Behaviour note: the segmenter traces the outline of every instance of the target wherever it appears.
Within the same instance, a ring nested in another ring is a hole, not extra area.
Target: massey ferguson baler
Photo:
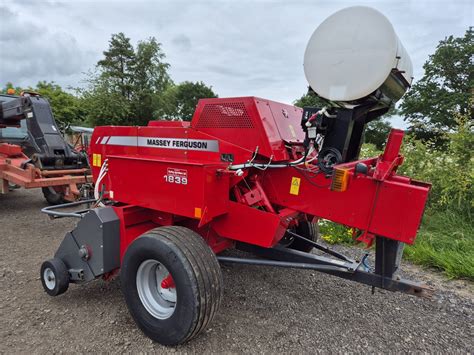
[[[397,276],[404,244],[413,244],[420,224],[430,185],[395,173],[404,160],[399,152],[404,132],[392,129],[382,155],[368,159],[358,159],[365,125],[383,114],[409,88],[411,81],[411,63],[388,21],[383,15],[369,8],[356,7],[343,10],[328,18],[313,34],[305,55],[305,72],[312,89],[329,103],[326,107],[304,109],[256,97],[221,98],[200,100],[191,122],[169,121],[152,121],[145,127],[96,127],[92,138],[90,157],[95,184],[96,200],[63,205],[67,207],[87,203],[92,206],[74,212],[48,207],[43,211],[56,217],[72,216],[80,218],[76,228],[66,235],[53,259],[46,261],[41,268],[41,279],[47,293],[56,296],[66,291],[70,282],[83,283],[99,278],[109,279],[120,271],[121,285],[130,313],[146,335],[163,344],[178,344],[189,340],[205,329],[217,311],[223,292],[222,278],[219,262],[311,269],[379,288],[422,296],[429,291],[425,287]],[[355,260],[318,243],[318,219],[330,220],[352,228],[356,239],[369,245],[375,244],[375,264],[371,266],[366,254]],[[331,37],[330,45],[320,38],[328,26],[341,32],[356,28],[349,40]],[[374,58],[358,68],[350,56],[358,60],[362,56],[351,47],[355,41],[363,55],[368,50]],[[234,248],[248,252],[249,257],[222,256],[221,252]],[[347,73],[345,81],[340,82],[345,70],[357,76],[366,71],[366,80],[362,83]],[[375,60],[383,61],[384,66],[368,65]],[[320,66],[327,68],[314,77]],[[332,55],[329,61],[328,47]]]

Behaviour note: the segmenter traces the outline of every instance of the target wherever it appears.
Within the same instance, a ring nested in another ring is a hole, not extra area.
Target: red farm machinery
[[[64,140],[55,121],[48,100],[34,93],[23,93],[19,96],[9,95],[0,95],[0,194],[5,194],[18,187],[29,189],[36,188],[41,188],[45,198],[49,204],[59,204],[72,201],[89,196],[92,185],[92,178],[86,154],[76,150]]]
[[[145,127],[126,127],[108,126],[95,128],[91,141],[90,158],[95,185],[95,199],[42,209],[53,217],[77,217],[79,221],[75,229],[67,233],[53,259],[44,262],[41,268],[41,278],[45,291],[53,297],[65,292],[70,282],[83,283],[99,278],[107,279],[120,273],[122,291],[131,314],[146,335],[160,343],[170,345],[186,342],[204,330],[217,311],[223,292],[222,278],[219,262],[308,269],[315,270],[374,287],[422,296],[430,290],[417,283],[402,279],[397,275],[404,244],[414,244],[431,185],[396,174],[404,158],[399,154],[404,132],[393,129],[389,135],[383,155],[368,159],[358,159],[365,125],[383,114],[411,86],[394,56],[385,79],[356,100],[346,98],[339,87],[327,95],[307,76],[312,89],[329,102],[326,107],[304,109],[256,97],[221,98],[200,100],[191,122],[152,121]],[[368,265],[367,253],[356,260],[333,250],[318,242],[318,219],[330,220],[353,228],[356,239],[369,245],[375,244],[375,266]],[[370,8],[350,8],[360,20],[359,11],[379,19],[381,14]],[[222,252],[234,248],[248,252],[249,257],[234,257]],[[62,208],[75,206],[79,209],[73,212]],[[305,59],[305,71],[311,71]]]

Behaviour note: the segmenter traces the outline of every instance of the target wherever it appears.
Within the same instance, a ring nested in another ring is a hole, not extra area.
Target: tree
[[[423,77],[416,83],[406,95],[400,107],[400,111],[409,125],[409,129],[418,138],[424,140],[432,139],[437,147],[441,146],[447,141],[446,133],[452,132],[456,126],[455,115],[466,115],[469,110],[469,102],[474,84],[474,68],[472,61],[474,54],[474,43],[473,30],[471,26],[462,37],[450,36],[439,42],[434,54],[430,55],[423,67],[425,72]]]
[[[78,98],[72,94],[65,91],[58,85],[53,82],[40,81],[32,90],[38,93],[49,101],[55,120],[63,124],[77,123],[81,123],[84,118],[84,111]]]
[[[79,94],[81,98],[81,102],[86,113],[86,119],[89,124],[93,126],[102,125],[133,125],[130,101],[124,98],[121,92],[116,90],[111,89],[111,83],[101,76],[94,76],[94,74],[89,74],[89,86],[86,90],[78,89]]]
[[[382,118],[377,119],[367,124],[364,134],[364,142],[374,144],[379,150],[383,149],[389,134],[392,127],[390,123],[382,115]]]
[[[199,99],[206,98],[215,98],[219,96],[212,90],[212,87],[207,86],[202,82],[192,82],[186,81],[181,84],[169,87],[165,93],[163,99],[163,117],[169,119],[181,119],[185,121],[190,121],[192,118]]]
[[[7,82],[4,88],[0,90],[0,94],[10,94],[9,91],[9,90],[13,90],[13,95],[18,95],[21,93],[22,89],[22,88],[17,86],[15,87],[12,82]]]
[[[122,95],[124,97],[129,99],[131,94],[133,75],[133,68],[135,61],[135,54],[134,49],[129,39],[122,33],[117,34],[113,34],[109,43],[109,49],[103,52],[105,58],[99,61],[97,64],[101,71],[101,77],[109,81],[113,88],[117,89]]]
[[[302,96],[302,97],[298,99],[293,102],[294,105],[301,108],[308,107],[320,107],[320,108],[324,107],[328,105],[328,102],[318,96],[312,91],[310,91]]]
[[[153,119],[157,118],[160,111],[160,98],[166,89],[172,82],[168,74],[169,64],[164,62],[165,57],[160,44],[153,37],[145,41],[140,41],[135,49],[127,37],[122,33],[112,35],[108,50],[104,51],[104,58],[98,62],[95,71],[90,72],[87,80],[88,86],[85,90],[80,90],[87,113],[88,120],[94,125],[114,124],[119,125],[142,125]]]
[[[151,38],[147,41],[142,41],[138,43],[133,71],[134,75],[133,84],[132,111],[135,114],[138,124],[146,124],[152,117],[156,118],[160,110],[160,98],[164,93],[166,89],[172,85],[172,81],[167,72],[170,66],[168,63],[163,62],[165,55],[161,48],[161,44],[157,42],[155,38]]]

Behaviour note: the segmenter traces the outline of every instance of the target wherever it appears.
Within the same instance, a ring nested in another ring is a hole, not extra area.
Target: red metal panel
[[[238,145],[253,152],[258,146],[262,153],[271,156],[271,151],[268,142],[262,134],[261,120],[255,120],[256,112],[254,101],[252,97],[244,97],[240,98],[212,99],[204,99],[199,101],[191,123],[192,128],[219,138],[225,141]],[[236,136],[236,129],[240,134]]]
[[[331,191],[329,187],[331,179],[325,177],[321,174],[315,178],[309,179],[299,171],[295,169],[273,169],[264,175],[263,185],[270,201],[274,204],[291,208],[312,215],[389,238],[412,244],[415,238],[421,218],[429,189],[429,185],[388,181],[378,182],[370,177],[360,176],[353,178],[352,172],[347,190],[343,192]],[[301,179],[298,194],[291,194],[290,189],[293,177]],[[376,193],[379,185],[381,190]]]
[[[23,155],[21,146],[17,145],[10,144],[6,143],[0,143],[0,155],[5,155],[6,157],[10,157],[10,156],[14,157]]]
[[[107,154],[124,155],[137,155],[137,138],[138,127],[128,127],[122,126],[118,127],[114,126],[103,126],[101,127],[96,127],[91,138],[89,154],[89,160],[91,163],[91,169],[95,180],[98,176],[101,167],[94,164],[93,154],[100,154],[101,158],[101,165],[105,159]],[[114,138],[110,141],[113,136]]]
[[[288,155],[269,106],[271,101],[253,97],[243,97],[239,98],[213,99],[204,99],[199,101],[197,108],[192,121],[192,128],[237,145],[254,152],[258,146],[259,154],[268,158],[272,157],[274,161],[284,160],[288,159]]]
[[[286,219],[275,214],[266,212],[235,202],[229,202],[228,213],[212,221],[210,225],[216,231],[219,236],[226,238],[266,247],[270,247],[283,237],[288,225]]]
[[[255,102],[257,115],[256,120],[261,122],[263,127],[262,132],[269,144],[269,146],[272,152],[270,155],[266,154],[259,148],[259,154],[264,155],[268,157],[272,156],[272,161],[286,160],[288,159],[288,155],[285,148],[283,140],[282,140],[269,105],[269,103],[267,100],[259,99],[255,98]]]
[[[103,127],[96,128],[92,137],[91,152],[103,154],[102,161],[109,155],[127,155],[154,156],[162,159],[166,159],[170,158],[175,160],[196,162],[197,161],[201,163],[208,162],[221,163],[221,154],[226,153],[234,154],[235,161],[244,162],[251,158],[253,151],[243,149],[239,146],[234,145],[207,134],[192,129],[179,126],[166,124],[162,126],[134,127],[132,133],[126,130],[130,127],[113,127],[114,138],[103,141],[103,138],[110,137],[110,130],[104,132]],[[164,147],[159,145],[147,144],[147,140],[143,138],[149,138],[162,141],[185,140],[191,141],[196,140],[200,140],[208,142],[215,142],[218,149],[214,151],[202,151],[190,149],[181,149],[171,146]],[[125,145],[123,147],[119,146],[120,143],[127,144],[133,143],[133,147]],[[131,138],[130,142],[123,138]],[[116,132],[118,128],[124,129]]]
[[[151,222],[152,212],[153,211],[130,205],[113,206],[113,208],[120,220],[120,259],[121,261],[127,249],[131,242],[144,233],[158,226],[158,224]]]
[[[168,127],[185,128],[189,128],[190,126],[190,122],[184,121],[171,121],[159,120],[153,120],[155,121],[150,121],[149,120],[148,127]]]
[[[381,185],[377,200],[374,205],[373,216],[370,224],[369,231],[374,234],[392,238],[408,244],[413,244],[423,215],[425,204],[429,190],[426,186],[420,186],[404,184],[390,181],[384,181]]]
[[[303,111],[301,108],[269,100],[266,100],[258,98],[256,101],[257,109],[261,112],[261,116],[263,116],[262,111],[262,107],[267,107],[270,109],[273,120],[272,124],[265,124],[269,121],[264,120],[264,126],[270,141],[275,140],[282,140],[286,142],[302,143],[304,141],[305,135],[301,127],[301,122]],[[277,132],[273,133],[275,128]],[[271,129],[272,133],[268,130]]]
[[[107,188],[115,200],[129,204],[151,209],[170,213],[191,218],[200,218],[201,213],[206,209],[209,217],[217,216],[227,211],[229,184],[229,176],[217,174],[217,170],[223,166],[185,163],[178,161],[160,161],[149,157],[109,156],[109,168]]]
[[[350,181],[348,190],[341,192],[330,191],[331,178],[327,178],[322,174],[310,178],[304,175],[298,169],[273,169],[267,170],[263,178],[262,184],[269,199],[273,204],[284,206],[315,216],[331,220],[335,222],[363,229],[367,227],[371,210],[371,205],[375,195],[375,182],[369,179],[363,178],[357,179]],[[300,178],[300,185],[297,194],[291,194],[290,190],[293,178]]]

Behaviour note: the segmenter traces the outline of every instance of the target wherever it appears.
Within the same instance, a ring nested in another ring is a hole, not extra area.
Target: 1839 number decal
[[[167,174],[163,176],[165,177],[164,178],[167,183],[172,183],[176,184],[187,185],[188,181],[187,170],[183,169],[169,168],[167,170]]]

